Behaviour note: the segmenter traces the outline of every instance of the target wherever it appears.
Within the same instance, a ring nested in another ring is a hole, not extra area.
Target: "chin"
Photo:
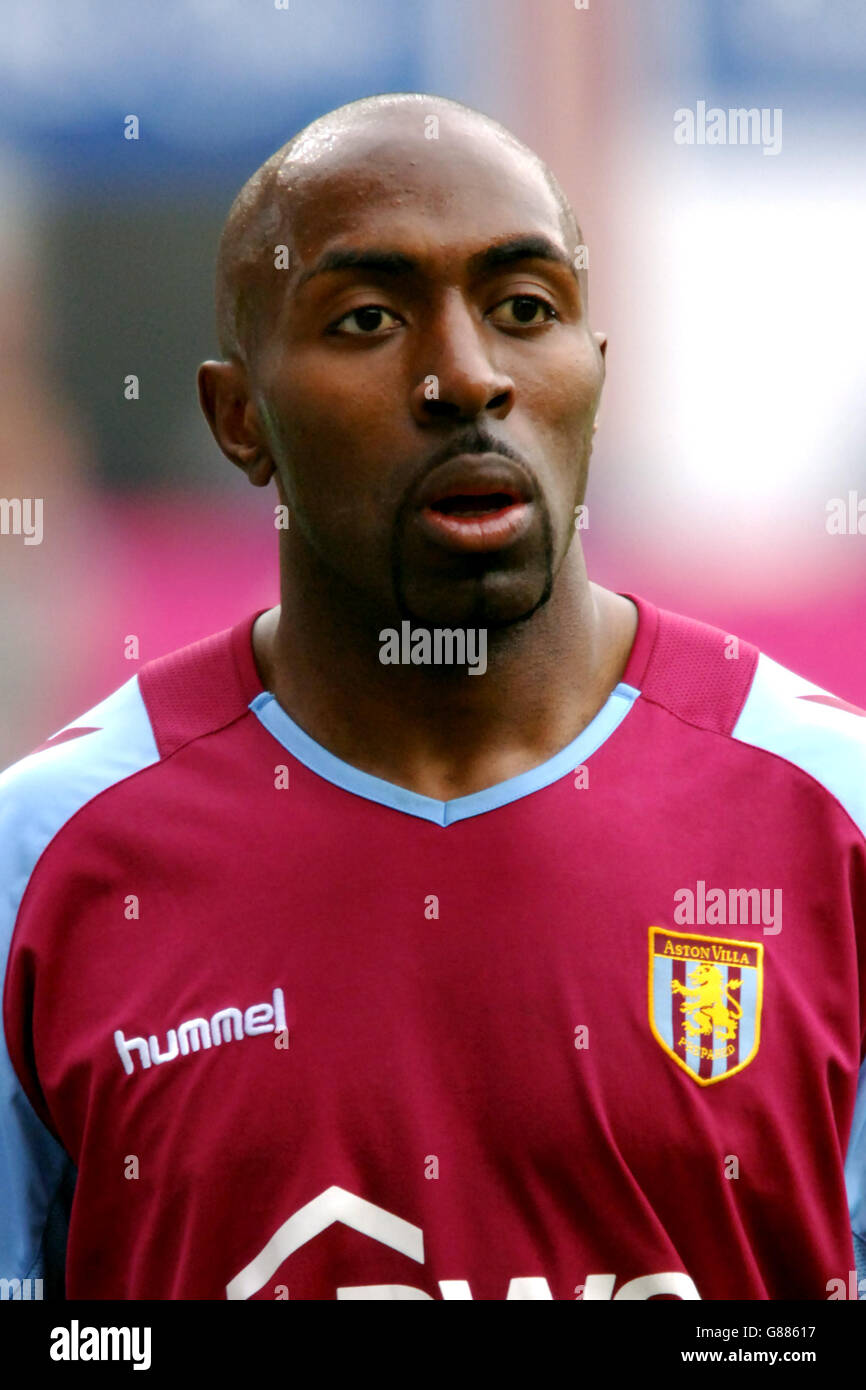
[[[485,577],[483,581],[474,583],[470,590],[467,585],[437,587],[436,591],[410,590],[404,597],[402,616],[422,626],[461,627],[485,628],[491,630],[506,630],[527,622],[550,599],[552,584],[548,579],[498,575]]]

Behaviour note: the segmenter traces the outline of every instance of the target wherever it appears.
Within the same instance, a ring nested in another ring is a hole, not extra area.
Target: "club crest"
[[[763,983],[763,944],[675,932],[659,926],[649,927],[649,1017],[651,1030],[662,1047],[697,1084],[706,1086],[734,1075],[754,1059],[759,1046]]]

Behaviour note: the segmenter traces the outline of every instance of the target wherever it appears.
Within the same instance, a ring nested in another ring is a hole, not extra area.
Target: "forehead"
[[[558,204],[539,166],[527,155],[484,126],[443,116],[439,121],[438,138],[427,138],[424,114],[403,112],[368,129],[342,133],[340,139],[303,153],[288,172],[290,235],[301,270],[332,244],[343,240],[400,243],[416,239],[441,249],[465,247],[469,251],[508,234],[539,231],[561,242],[564,236]]]

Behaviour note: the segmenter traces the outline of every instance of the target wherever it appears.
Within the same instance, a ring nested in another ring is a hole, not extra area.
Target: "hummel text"
[[[167,1030],[166,1049],[161,1051],[158,1036],[126,1038],[120,1028],[114,1031],[114,1041],[126,1074],[132,1074],[135,1068],[133,1051],[137,1051],[143,1069],[163,1063],[245,1037],[285,1030],[286,1022],[284,996],[281,988],[274,988],[272,1004],[262,1003],[251,1005],[242,1012],[238,1007],[230,1006],[217,1011],[209,1021],[202,1017],[193,1018]]]

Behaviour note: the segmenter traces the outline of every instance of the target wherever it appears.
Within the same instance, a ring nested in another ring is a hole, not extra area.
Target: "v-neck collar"
[[[259,613],[242,625],[241,640],[245,631],[246,649],[237,649],[247,690],[256,689],[248,707],[265,729],[299,762],[325,780],[357,796],[444,827],[499,808],[550,785],[581,765],[608,740],[629,713],[640,694],[638,682],[644,674],[655,633],[657,613],[653,606],[631,594],[626,594],[638,608],[638,627],[624,674],[594,718],[567,746],[534,768],[471,794],[444,801],[429,797],[368,773],[339,758],[308,735],[279,704],[273,694],[263,688],[257,672],[252,647],[252,627]]]

